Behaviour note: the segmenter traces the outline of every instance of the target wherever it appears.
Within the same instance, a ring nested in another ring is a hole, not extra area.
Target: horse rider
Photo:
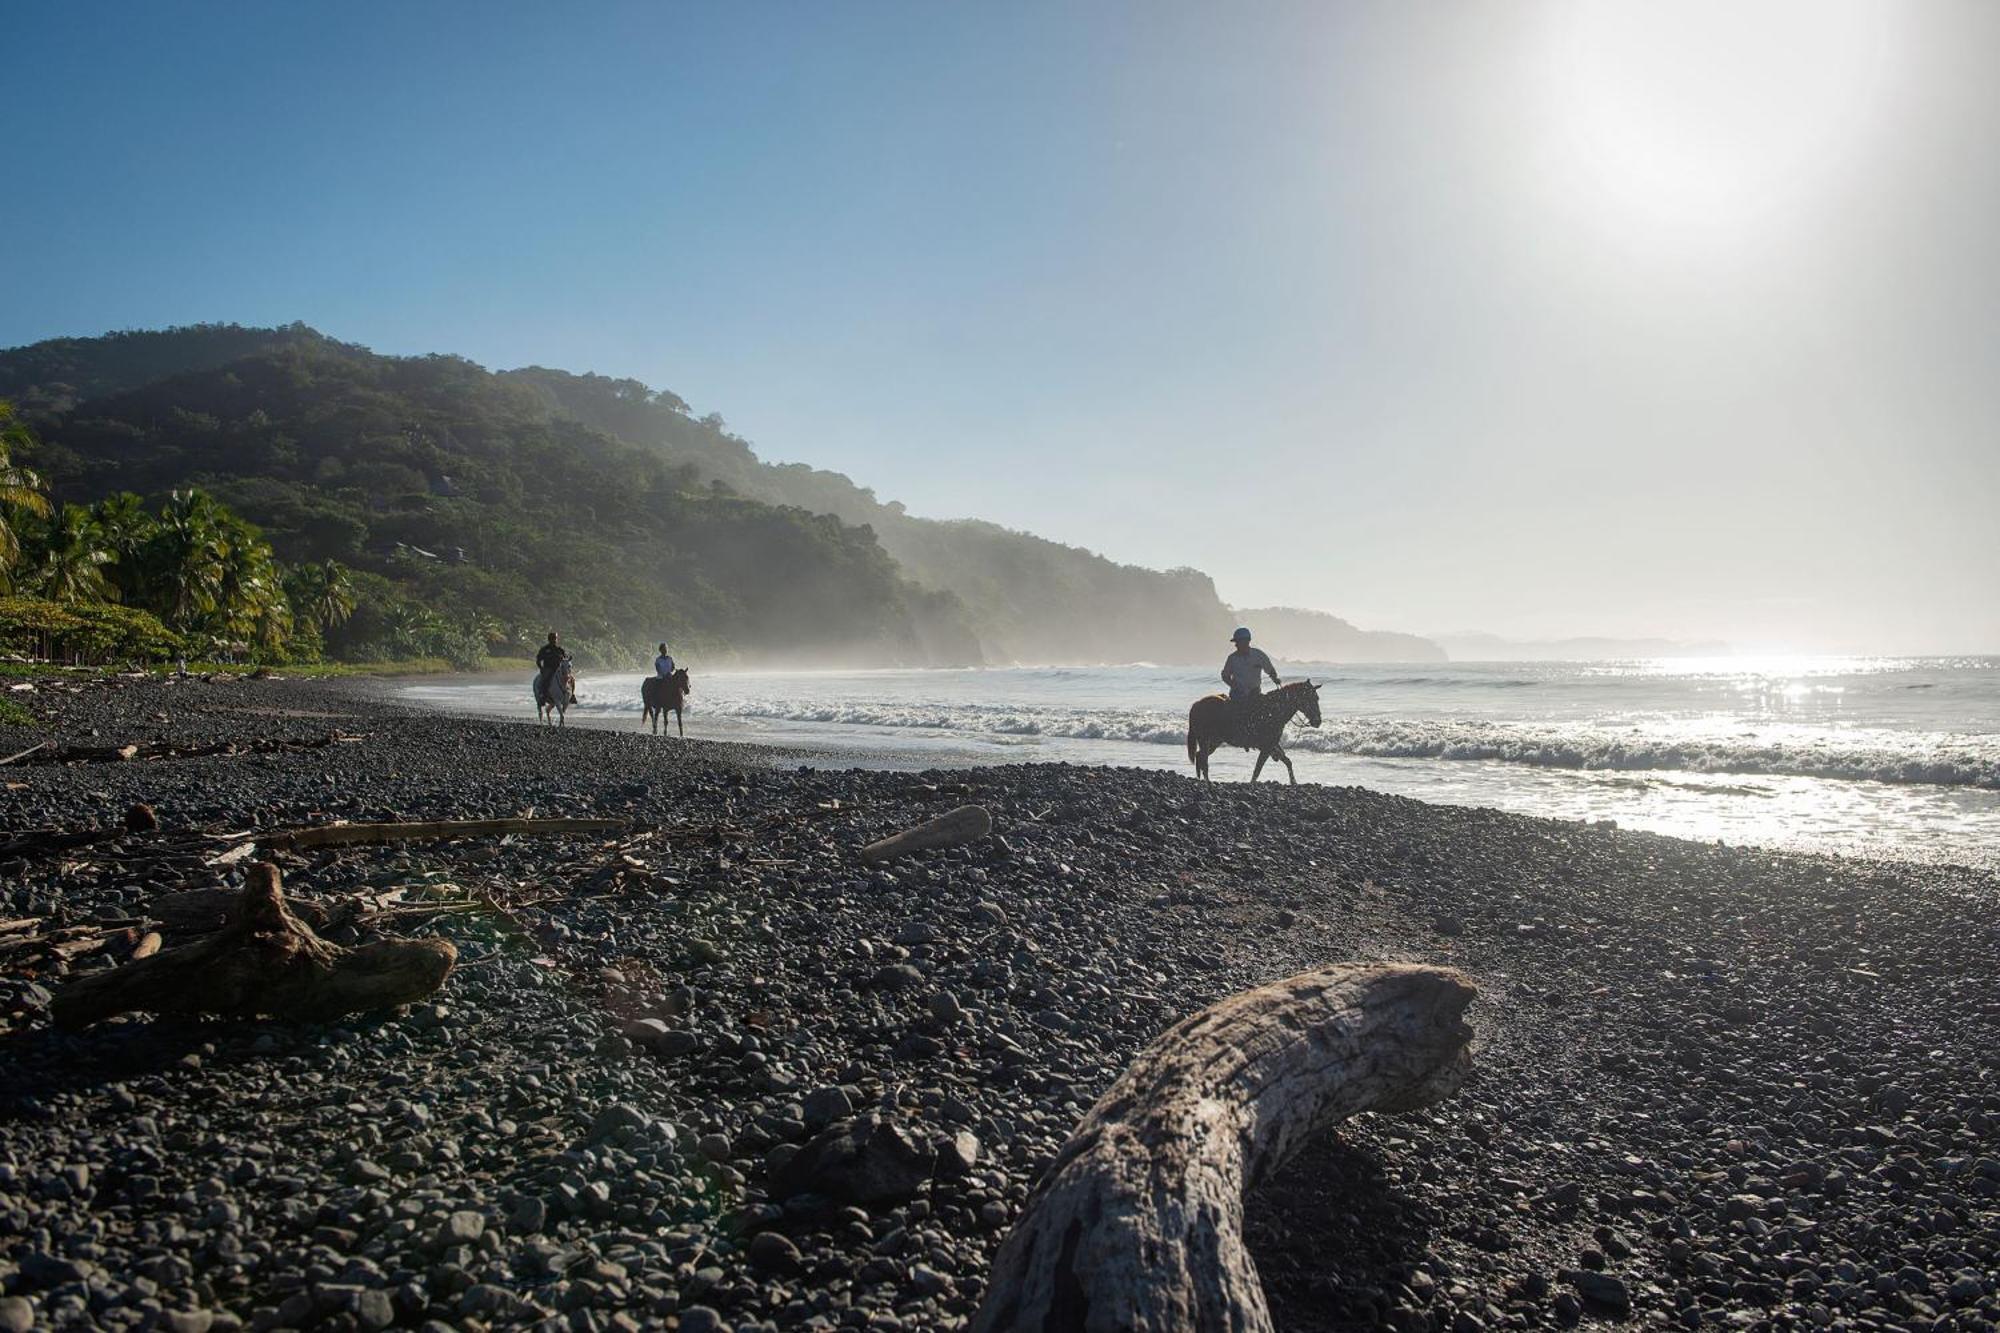
[[[658,653],[654,664],[657,678],[670,680],[676,668],[674,658],[669,654],[666,643],[662,642],[658,644]]]
[[[541,683],[543,699],[553,699],[557,674],[565,661],[570,660],[570,654],[561,646],[558,632],[550,631],[545,645],[540,648],[535,659]]]
[[[1226,659],[1220,674],[1222,680],[1228,687],[1232,713],[1236,724],[1240,725],[1252,703],[1260,696],[1263,676],[1268,674],[1274,684],[1283,684],[1271,660],[1263,650],[1251,646],[1252,634],[1248,627],[1237,627],[1232,636],[1234,650]]]

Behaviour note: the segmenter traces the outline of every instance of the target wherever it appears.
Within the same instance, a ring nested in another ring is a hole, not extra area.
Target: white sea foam
[[[1667,727],[1654,734],[1581,725],[1343,718],[1328,717],[1318,730],[1296,725],[1286,734],[1288,750],[1399,759],[1505,762],[1566,769],[1774,775],[2000,788],[2000,737],[1915,735],[1879,730],[1818,735],[1800,729],[1748,739],[1679,734]],[[1027,736],[1181,746],[1187,741],[1184,720],[1147,711],[995,708],[963,703],[950,707],[859,702],[802,705],[769,698],[742,698],[712,703],[711,710],[741,718],[980,736]]]
[[[1704,662],[1280,667],[1320,682],[1325,726],[1286,732],[1301,780],[1356,783],[1411,797],[1594,820],[1688,836],[1993,865],[2000,842],[2000,659],[1715,660]],[[1212,670],[1168,667],[1023,667],[957,671],[704,672],[696,662],[688,735],[783,744],[843,761],[908,766],[1035,759],[1186,769],[1184,725],[1190,701],[1217,688]],[[411,696],[491,716],[531,717],[527,678],[412,684]],[[638,726],[638,676],[586,671],[571,722],[625,729]],[[1249,759],[1229,752],[1216,761],[1223,780],[1249,777]]]

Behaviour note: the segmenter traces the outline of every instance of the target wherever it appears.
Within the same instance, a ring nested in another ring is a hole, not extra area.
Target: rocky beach
[[[1418,1113],[1361,1117],[1315,1144],[1252,1196],[1249,1237],[1280,1328],[1471,1332],[1604,1321],[1739,1328],[1993,1329],[2000,1320],[2000,882],[1989,872],[1720,846],[1329,787],[1198,783],[1171,773],[1054,764],[901,773],[800,766],[796,754],[619,734],[412,712],[363,682],[38,678],[7,694],[39,723],[0,729],[0,1036],[0,1328],[206,1329],[964,1327],[980,1304],[989,1265],[1042,1170],[1098,1094],[1165,1027],[1219,998],[1335,961],[1389,959],[1449,964],[1473,979],[1476,1073],[1457,1096]],[[532,816],[628,819],[630,830],[270,852],[301,915],[335,943],[440,935],[457,945],[458,966],[427,1002],[328,1024],[126,1016],[71,1033],[51,1026],[49,1005],[67,982],[216,928],[216,891],[240,887],[257,834],[328,822]],[[860,846],[965,803],[988,809],[994,832],[970,844],[870,866]]]

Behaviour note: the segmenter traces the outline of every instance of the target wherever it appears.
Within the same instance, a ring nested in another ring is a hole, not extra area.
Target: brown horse
[[[1284,763],[1294,786],[1297,780],[1292,763],[1281,746],[1283,730],[1295,715],[1302,714],[1309,726],[1320,726],[1319,687],[1307,680],[1290,683],[1238,706],[1219,693],[1197,700],[1190,710],[1187,731],[1188,754],[1202,780],[1209,779],[1209,756],[1224,744],[1259,751],[1251,782],[1258,781],[1266,761],[1274,756]]]
[[[684,739],[683,702],[691,688],[687,669],[681,668],[674,671],[670,677],[663,678],[656,675],[642,681],[642,726],[651,722],[654,733],[658,734],[664,721],[664,712],[671,710],[674,714],[678,734]]]

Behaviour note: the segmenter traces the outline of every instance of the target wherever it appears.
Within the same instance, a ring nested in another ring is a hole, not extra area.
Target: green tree
[[[285,602],[277,564],[270,549],[256,529],[225,509],[221,521],[223,544],[215,608],[210,617],[210,629],[233,642],[258,639],[279,622],[280,612],[285,626],[290,627],[290,608]]]
[[[355,589],[347,569],[337,561],[329,560],[294,567],[284,575],[285,592],[296,617],[324,632],[339,626],[352,617],[356,607]]]
[[[157,519],[145,510],[141,497],[130,492],[121,492],[105,497],[92,507],[92,514],[104,548],[114,556],[108,576],[122,601],[139,604],[146,594],[141,553],[157,529]]]
[[[153,532],[140,555],[149,604],[172,629],[182,633],[199,629],[220,608],[228,549],[227,510],[201,490],[174,491],[161,511]]]
[[[117,600],[117,590],[106,573],[117,557],[108,547],[91,511],[76,504],[65,505],[49,525],[27,578],[38,594],[62,604],[93,603]]]
[[[50,506],[37,474],[15,460],[15,451],[27,452],[34,447],[34,437],[25,422],[19,419],[11,402],[0,399],[0,589],[10,585],[9,576],[20,555],[20,540],[13,523],[18,515],[48,516]]]

